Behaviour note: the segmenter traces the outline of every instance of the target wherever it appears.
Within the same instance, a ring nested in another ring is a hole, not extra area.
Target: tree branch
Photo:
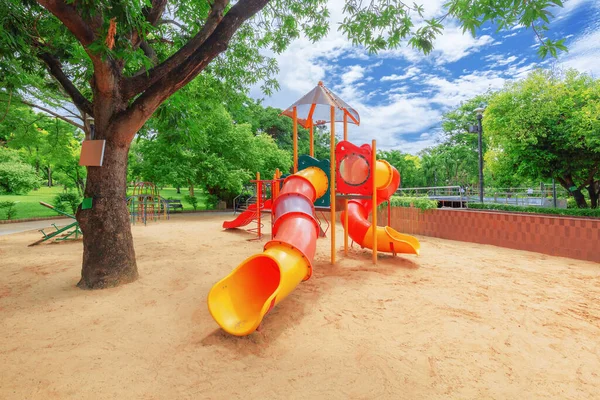
[[[38,55],[39,58],[44,61],[48,68],[50,73],[61,85],[73,101],[76,107],[90,115],[93,115],[92,105],[90,101],[86,98],[81,93],[64,73],[61,68],[59,60],[49,53],[42,49]]]
[[[149,23],[153,25],[156,25],[163,13],[167,4],[168,0],[152,0],[151,8],[144,10],[144,14]]]
[[[20,99],[19,100],[21,103],[31,107],[39,109],[47,113],[68,123],[84,131],[84,126],[77,123],[59,114],[58,114],[51,110],[46,108],[24,100]]]
[[[174,25],[178,27],[183,31],[187,30],[186,29],[186,27],[178,22],[174,20],[168,19],[162,19],[158,22],[161,24],[170,24]]]
[[[62,0],[38,0],[38,3],[48,10],[62,22],[84,46],[87,46],[93,42],[96,38],[92,29],[91,28],[78,13],[74,5],[67,4]]]
[[[164,63],[158,66],[155,70],[162,67],[167,70],[162,70],[161,79],[157,81],[155,73],[153,83],[134,102],[131,106],[117,117],[113,122],[111,129],[117,132],[123,132],[121,139],[127,143],[131,141],[136,133],[163,101],[193,79],[219,54],[225,51],[233,35],[242,24],[258,12],[267,4],[269,0],[240,0],[222,19],[221,23],[214,21],[215,28],[205,41],[191,54],[182,60],[177,57],[172,57]],[[196,40],[204,31],[209,21],[192,41]],[[210,13],[215,19],[220,13],[213,13],[215,9]],[[168,67],[170,59],[174,64]],[[215,0],[214,7],[219,0]]]
[[[166,60],[146,73],[141,73],[134,76],[123,81],[122,93],[125,99],[130,99],[142,92],[158,81],[164,76],[178,66],[183,63],[206,41],[215,30],[223,18],[223,11],[230,0],[215,0],[205,23],[201,30],[193,38],[174,54]],[[234,11],[234,9],[242,4],[250,3],[255,0],[242,0],[232,8],[229,14]]]

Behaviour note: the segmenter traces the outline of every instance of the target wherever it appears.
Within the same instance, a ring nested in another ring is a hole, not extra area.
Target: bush
[[[392,196],[390,200],[391,200],[391,206],[396,207],[413,207],[418,208],[422,210],[433,209],[437,208],[438,204],[437,200],[431,200],[425,197],[416,197],[396,196]]]
[[[584,209],[574,208],[576,209],[549,208],[529,206],[526,207],[522,206],[515,206],[500,204],[488,203],[490,204],[473,203],[469,203],[468,207],[472,209],[495,210],[513,212],[545,214],[571,216],[589,217],[596,218],[600,218],[600,209]]]
[[[219,201],[219,197],[217,195],[207,194],[206,201],[206,208],[209,209],[215,209]]]
[[[5,219],[9,220],[13,219],[16,215],[17,213],[16,206],[16,202],[12,201],[2,201],[4,202],[0,202],[0,210],[5,208],[6,217]]]
[[[196,209],[197,211],[198,199],[196,196],[185,195],[184,197],[185,201],[191,204],[195,211]]]
[[[54,205],[59,211],[75,214],[80,203],[81,203],[81,199],[77,193],[71,192],[61,193],[54,197]]]
[[[33,167],[20,161],[7,161],[0,163],[0,194],[25,194],[34,189],[40,187],[41,181],[37,175]]]

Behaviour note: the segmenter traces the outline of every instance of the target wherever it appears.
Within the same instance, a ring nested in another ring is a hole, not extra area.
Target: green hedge
[[[418,208],[422,210],[433,209],[437,208],[438,204],[437,200],[431,200],[427,198],[421,197],[392,196],[390,200],[391,206],[396,207],[413,207]],[[383,203],[382,206],[386,206]]]
[[[495,210],[513,212],[560,215],[569,216],[576,216],[585,217],[600,218],[600,209],[573,209],[551,208],[528,206],[513,206],[509,205],[488,203],[489,204],[473,203],[469,203],[468,207],[472,209]]]

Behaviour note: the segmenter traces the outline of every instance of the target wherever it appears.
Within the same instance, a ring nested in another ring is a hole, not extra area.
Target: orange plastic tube
[[[228,333],[238,336],[244,336],[254,332],[268,312],[288,295],[301,282],[310,278],[312,271],[312,262],[316,249],[316,243],[320,227],[314,217],[314,201],[326,192],[328,185],[327,175],[320,168],[310,167],[286,178],[281,191],[273,203],[273,239],[265,244],[263,253],[251,256],[245,260],[227,276],[215,284],[209,292],[207,300],[209,311],[214,320]]]
[[[373,229],[377,229],[377,251],[381,252],[396,253],[419,254],[420,250],[420,243],[415,237],[400,233],[388,226],[384,227],[373,227],[368,218],[372,205],[372,200],[350,200],[348,203],[348,226],[344,227],[353,241],[364,247],[373,249]],[[400,175],[396,169],[384,160],[378,160],[375,169],[375,177],[377,189],[377,205],[389,199],[398,188],[400,180]],[[365,171],[353,171],[353,173],[364,175]],[[342,213],[341,220],[344,221],[344,213]],[[362,168],[368,168],[366,165]]]

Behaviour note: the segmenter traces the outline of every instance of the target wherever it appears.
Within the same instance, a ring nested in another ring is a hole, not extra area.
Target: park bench
[[[165,200],[165,201],[169,210],[169,211],[177,209],[181,209],[183,212],[183,206],[181,202],[181,200]]]

